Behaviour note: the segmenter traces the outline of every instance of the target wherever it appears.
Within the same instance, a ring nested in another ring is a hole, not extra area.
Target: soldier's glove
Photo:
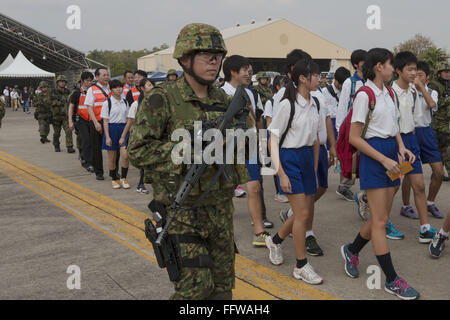
[[[38,120],[38,112],[34,112],[34,116],[35,120]]]

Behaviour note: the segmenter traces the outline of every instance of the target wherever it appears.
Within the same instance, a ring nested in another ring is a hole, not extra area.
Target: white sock
[[[443,232],[445,231],[441,228],[439,233],[444,236],[448,238],[449,237],[449,233],[447,232]]]
[[[427,201],[427,205],[433,205],[434,203],[435,202]]]
[[[287,216],[288,216],[288,218],[292,216],[293,214],[293,212],[291,208],[289,208]]]
[[[421,225],[420,229],[422,233],[426,232],[426,231],[430,230],[431,226],[430,224],[424,224],[426,225]]]
[[[314,234],[313,230],[309,230],[311,231],[307,231],[306,234],[306,238],[310,236],[314,236]]]

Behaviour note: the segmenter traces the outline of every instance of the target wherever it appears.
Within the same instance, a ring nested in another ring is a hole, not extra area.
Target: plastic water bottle
[[[335,172],[340,174],[341,172],[341,168],[340,163],[337,159],[335,167]]]

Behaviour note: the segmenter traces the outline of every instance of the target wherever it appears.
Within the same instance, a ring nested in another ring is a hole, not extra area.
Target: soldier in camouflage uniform
[[[169,83],[177,80],[178,76],[178,74],[175,69],[170,69],[169,71],[168,69],[167,76],[167,82],[169,82]]]
[[[5,96],[0,96],[0,129],[1,127],[3,117],[4,119],[5,113],[6,101],[4,97]]]
[[[222,37],[218,29],[208,25],[195,23],[185,26],[181,31],[177,39],[173,56],[183,68],[184,74],[175,82],[162,86],[155,87],[144,99],[137,113],[135,125],[130,136],[128,150],[131,163],[137,167],[144,167],[147,177],[151,177],[154,199],[168,207],[184,179],[187,169],[185,165],[175,165],[171,158],[172,149],[178,142],[171,142],[171,135],[174,130],[182,128],[193,130],[193,122],[217,118],[225,111],[231,98],[213,85],[220,70],[222,60],[227,51]],[[234,268],[235,254],[233,223],[233,195],[235,187],[248,181],[249,177],[244,165],[233,165],[233,179],[226,181],[221,177],[207,197],[199,206],[199,211],[188,210],[179,212],[169,229],[169,234],[200,236],[203,243],[180,243],[181,259],[193,259],[199,263],[196,267],[182,267],[180,281],[174,282],[175,292],[171,299],[231,299],[235,280]],[[209,166],[183,206],[188,207],[193,206],[202,193],[207,189],[218,169],[214,166]],[[209,256],[212,264],[199,266],[201,256]]]
[[[60,140],[61,129],[63,128],[65,132],[65,140],[68,153],[74,153],[75,151],[73,148],[73,139],[72,132],[69,127],[68,120],[68,108],[70,91],[66,88],[67,80],[65,76],[61,75],[56,78],[56,89],[52,92],[51,97],[51,107],[53,119],[53,127],[54,131],[53,140],[53,144],[56,152],[60,152]]]
[[[256,80],[258,81],[258,85],[254,86],[254,90],[258,92],[260,95],[263,106],[264,108],[266,103],[266,102],[272,98],[273,94],[272,90],[270,88],[270,77],[264,72],[259,72],[256,76]]]
[[[441,153],[442,161],[446,169],[448,174],[450,174],[450,93],[449,80],[450,68],[448,63],[444,62],[440,62],[437,67],[437,78],[429,84],[429,87],[438,92],[438,110],[434,113],[433,118],[432,126],[436,133],[439,148]]]
[[[33,104],[36,109],[34,115],[35,119],[38,120],[39,126],[40,139],[41,143],[51,142],[47,137],[50,131],[50,125],[52,121],[52,114],[50,106],[51,104],[51,93],[49,90],[49,86],[47,82],[41,81],[38,88],[42,91],[34,97]]]

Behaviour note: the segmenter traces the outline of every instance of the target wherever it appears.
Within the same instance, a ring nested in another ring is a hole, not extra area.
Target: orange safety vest
[[[80,87],[80,91],[81,93],[79,99],[78,109],[77,114],[82,118],[87,121],[90,121],[90,119],[88,111],[86,104],[85,106],[86,92],[81,88]]]
[[[135,87],[131,88],[133,99],[133,101],[139,100],[138,99],[140,95],[140,91]]]
[[[130,90],[127,85],[124,85],[123,88],[123,93],[124,97],[126,97],[128,92],[130,91]]]
[[[106,100],[106,98],[101,89],[96,85],[92,85],[92,91],[95,99],[94,101],[94,105],[93,110],[96,118],[99,122],[101,119],[100,115],[102,108],[103,104]],[[111,91],[108,95],[108,97],[111,97]]]

